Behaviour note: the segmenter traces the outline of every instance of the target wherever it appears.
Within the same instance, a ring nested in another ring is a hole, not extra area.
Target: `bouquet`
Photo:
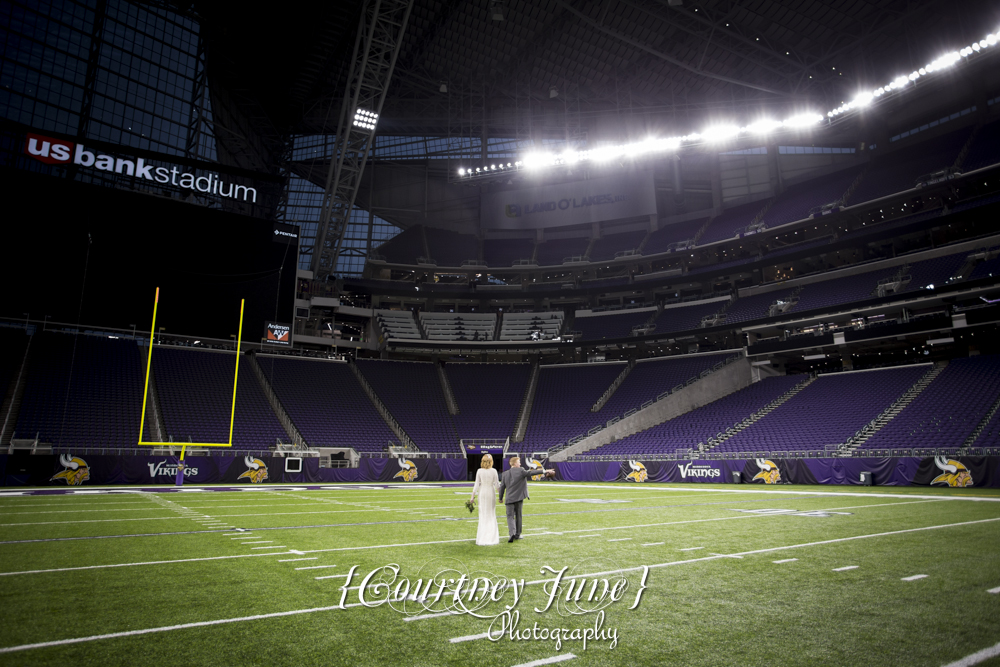
[[[464,504],[470,513],[474,512],[476,507],[475,502],[475,501],[471,499],[467,499]]]

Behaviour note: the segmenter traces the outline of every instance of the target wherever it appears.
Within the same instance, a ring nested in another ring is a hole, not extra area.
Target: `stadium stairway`
[[[285,430],[292,443],[299,447],[308,447],[307,442],[292,421],[259,363],[257,354],[252,352],[249,356],[249,362],[262,390],[278,420]]]
[[[168,441],[167,430],[163,416],[163,410],[153,370],[151,366],[148,370],[148,393],[145,398],[147,403],[146,420],[143,426],[144,441],[164,442]]]
[[[625,367],[604,393],[594,404],[591,408],[591,412],[599,412],[613,395],[626,378],[636,366],[636,361],[634,358],[629,360]]]
[[[442,363],[436,362],[435,364],[437,373],[441,386],[442,391],[444,395],[445,401],[449,414],[454,415],[459,415],[459,408],[450,383]]]
[[[948,362],[937,362],[926,373],[895,401],[879,415],[849,439],[838,449],[837,456],[851,457],[854,451],[863,445],[887,425],[918,397],[947,366]]]
[[[743,420],[726,429],[726,431],[718,433],[715,438],[709,438],[706,451],[721,444],[763,418],[810,385],[816,380],[816,376],[810,376],[760,410],[750,415]],[[698,443],[700,448],[703,443]]]
[[[6,448],[13,436],[26,383],[25,381],[30,362],[31,344],[34,336],[27,336],[17,330],[3,332],[2,338],[6,349],[4,362],[3,377],[7,381],[0,385],[0,390],[4,391],[0,413],[3,417],[3,421],[0,427],[0,443]],[[23,342],[26,337],[28,342]]]
[[[534,363],[517,418],[514,433],[511,439],[512,443],[519,443],[523,441],[525,437],[538,384],[540,373],[540,363]]]
[[[417,449],[414,442],[398,422],[391,414],[388,409],[378,396],[371,385],[361,372],[354,361],[348,358],[348,366],[357,379],[363,390],[385,422],[400,441],[403,447],[410,449]]]

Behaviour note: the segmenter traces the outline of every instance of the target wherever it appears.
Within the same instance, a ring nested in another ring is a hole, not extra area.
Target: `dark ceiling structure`
[[[415,0],[379,126],[381,132],[430,136],[473,134],[512,137],[563,137],[572,129],[585,134],[593,118],[613,114],[645,117],[647,124],[680,133],[696,129],[712,118],[748,120],[761,113],[785,114],[804,109],[823,112],[936,58],[940,54],[969,44],[1000,24],[1000,4],[986,0],[826,0]],[[210,74],[260,108],[277,133],[331,133],[344,83],[362,0],[342,0],[330,3],[281,3],[256,13],[230,2],[194,2],[208,39]]]

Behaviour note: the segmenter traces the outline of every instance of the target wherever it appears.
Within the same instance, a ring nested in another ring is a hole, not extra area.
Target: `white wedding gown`
[[[496,494],[499,487],[499,479],[496,470],[492,468],[487,469],[481,468],[477,471],[472,497],[475,498],[478,490],[478,499],[479,521],[476,541],[476,545],[499,545],[499,534],[496,516]]]

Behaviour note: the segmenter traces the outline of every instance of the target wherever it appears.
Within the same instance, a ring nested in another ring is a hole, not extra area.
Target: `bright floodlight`
[[[764,119],[754,122],[746,127],[747,131],[754,134],[767,134],[783,126],[781,122],[768,119]]]
[[[354,125],[369,130],[374,130],[378,119],[378,114],[364,109],[358,108],[356,111],[354,118]]]
[[[807,127],[816,124],[823,120],[823,116],[816,113],[804,113],[789,118],[784,121],[783,126],[794,128]]]
[[[465,175],[465,169],[463,168],[459,168],[458,170],[458,174],[461,176]]]
[[[738,127],[734,125],[720,125],[716,126],[711,126],[705,129],[701,134],[706,141],[711,142],[723,141],[734,137],[738,135],[740,131]]]

